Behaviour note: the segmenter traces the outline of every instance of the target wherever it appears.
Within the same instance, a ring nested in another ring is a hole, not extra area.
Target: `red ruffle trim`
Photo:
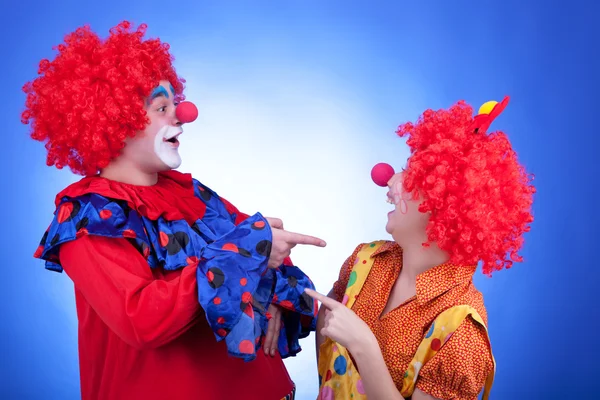
[[[190,174],[185,174],[175,171],[160,173],[157,183],[151,186],[140,186],[123,183],[107,179],[99,176],[87,177],[67,187],[56,196],[55,202],[57,207],[63,197],[76,197],[87,194],[97,194],[109,198],[126,201],[130,207],[134,209],[143,216],[151,220],[156,220],[161,217],[171,221],[185,219],[190,225],[204,216],[206,205],[194,195],[194,182]]]

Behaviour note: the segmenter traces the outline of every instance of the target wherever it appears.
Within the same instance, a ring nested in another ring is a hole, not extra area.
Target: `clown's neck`
[[[411,281],[416,281],[416,277],[420,274],[430,269],[447,262],[449,259],[449,255],[438,247],[436,243],[431,243],[429,247],[422,246],[422,242],[420,241],[413,243],[403,243],[401,246],[403,250],[402,258],[403,256],[401,274],[404,279]]]
[[[158,172],[148,172],[141,169],[138,166],[130,165],[124,160],[122,161],[118,159],[112,161],[108,166],[101,171],[100,176],[107,179],[136,186],[151,186],[156,184],[158,180]]]

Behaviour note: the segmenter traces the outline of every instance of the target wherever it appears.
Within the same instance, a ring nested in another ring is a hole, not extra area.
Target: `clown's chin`
[[[158,149],[157,149],[156,153],[159,159],[170,169],[176,169],[181,165],[182,161],[181,157],[178,152],[176,148],[169,147],[165,145],[164,147],[162,146]]]
[[[393,233],[392,232],[392,223],[389,219],[389,216],[388,219],[387,223],[385,227],[386,232],[389,234]]]

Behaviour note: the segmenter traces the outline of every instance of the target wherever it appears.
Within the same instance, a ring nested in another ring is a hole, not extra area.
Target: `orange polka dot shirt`
[[[487,317],[482,295],[473,285],[472,278],[476,268],[443,264],[418,275],[416,282],[416,295],[381,317],[389,296],[402,267],[402,250],[397,243],[389,241],[373,253],[374,264],[352,308],[355,313],[368,324],[378,341],[390,374],[399,391],[402,385],[402,378],[432,322],[439,313],[455,305],[467,304],[475,308],[487,325]],[[465,400],[476,399],[484,386],[487,375],[493,370],[494,366],[485,330],[468,317],[437,354],[420,371],[416,388],[436,398]],[[353,266],[357,261],[357,254],[364,245],[360,244],[345,262],[333,289],[337,300],[342,300]]]

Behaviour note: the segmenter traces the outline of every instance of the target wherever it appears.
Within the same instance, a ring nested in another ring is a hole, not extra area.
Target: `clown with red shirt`
[[[133,29],[127,21],[111,29],[108,39],[102,39],[85,26],[67,35],[54,60],[41,60],[37,78],[25,85],[26,108],[22,115],[23,123],[31,125],[31,138],[46,143],[48,166],[67,167],[84,178],[62,190],[56,197],[56,213],[34,256],[45,261],[47,269],[66,273],[74,282],[79,329],[81,389],[82,399],[248,399],[267,400],[292,399],[296,390],[281,359],[300,352],[299,340],[315,329],[316,303],[303,290],[314,287],[309,278],[288,259],[292,247],[298,244],[326,246],[322,239],[285,231],[280,220],[259,214],[247,215],[188,174],[175,171],[182,162],[178,152],[183,126],[196,120],[198,112],[193,103],[184,101],[183,83],[174,70],[168,45],[157,39],[144,39],[146,25]]]

